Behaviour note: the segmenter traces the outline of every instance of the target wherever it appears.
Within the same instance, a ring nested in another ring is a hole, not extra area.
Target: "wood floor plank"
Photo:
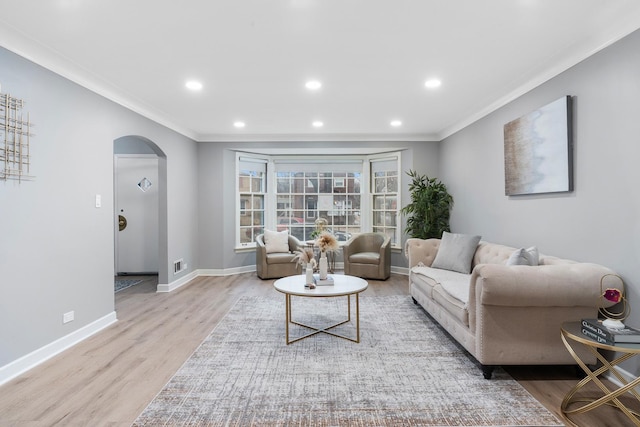
[[[160,294],[155,292],[156,280],[152,277],[143,277],[143,283],[118,292],[115,296],[118,322],[61,354],[0,387],[0,426],[129,426],[243,294],[282,297],[272,288],[273,280],[259,280],[253,272],[237,275],[221,277],[199,277],[174,292]],[[559,415],[559,407],[564,395],[577,380],[571,367],[514,367],[507,369],[531,394],[553,412]],[[620,426],[633,425],[616,409],[606,407],[580,417],[581,425],[587,427]],[[388,281],[370,281],[370,286],[362,295],[408,295],[407,276],[393,274]]]

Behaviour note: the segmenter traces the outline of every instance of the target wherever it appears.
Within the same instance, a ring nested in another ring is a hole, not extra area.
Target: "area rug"
[[[360,301],[361,343],[356,343],[321,333],[289,345],[285,345],[285,317],[284,296],[274,294],[274,298],[258,297],[242,297],[135,421],[134,426],[456,426],[557,426],[564,425],[503,370],[496,369],[493,379],[485,380],[473,359],[444,332],[407,296],[361,296]],[[346,297],[325,299],[292,297],[294,320],[318,326],[327,325],[346,315]],[[354,337],[355,329],[352,322],[336,328],[336,332]],[[297,326],[290,329],[291,337],[304,335],[307,331]]]
[[[114,287],[115,289],[115,293],[128,288],[132,286],[136,285],[142,282],[144,280],[140,279],[115,279]]]

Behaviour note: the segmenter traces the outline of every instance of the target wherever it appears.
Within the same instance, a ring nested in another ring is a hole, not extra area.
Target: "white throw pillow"
[[[441,242],[437,253],[432,265],[433,268],[437,268],[470,274],[472,260],[478,245],[482,237],[480,236],[443,232]]]
[[[533,246],[526,249],[522,248],[515,250],[512,254],[507,261],[506,265],[520,265],[537,266],[539,263],[539,253],[537,247]]]
[[[264,238],[265,248],[267,253],[284,252],[290,252],[289,248],[288,239],[288,230],[284,230],[280,232],[273,231],[269,230],[265,230],[264,234]]]

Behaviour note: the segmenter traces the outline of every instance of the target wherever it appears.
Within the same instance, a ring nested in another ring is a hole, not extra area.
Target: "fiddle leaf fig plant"
[[[407,222],[406,233],[415,238],[427,239],[430,238],[441,238],[443,231],[450,231],[449,219],[451,210],[453,206],[453,197],[449,194],[445,185],[440,181],[435,178],[430,178],[425,175],[421,175],[415,171],[411,170],[407,173],[412,180],[409,189],[412,201],[401,209],[401,213],[407,216]]]

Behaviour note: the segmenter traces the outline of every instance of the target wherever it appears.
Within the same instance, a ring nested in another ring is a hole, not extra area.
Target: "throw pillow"
[[[520,265],[537,266],[539,263],[539,253],[537,247],[533,246],[526,249],[522,248],[515,250],[511,255],[507,261],[505,265]]]
[[[284,252],[290,252],[289,248],[288,239],[288,230],[284,230],[280,232],[268,230],[265,230],[264,234],[264,238],[265,248],[267,253]]]
[[[439,248],[432,265],[433,268],[439,268],[469,274],[471,269],[471,263],[481,236],[451,233],[444,231]]]

